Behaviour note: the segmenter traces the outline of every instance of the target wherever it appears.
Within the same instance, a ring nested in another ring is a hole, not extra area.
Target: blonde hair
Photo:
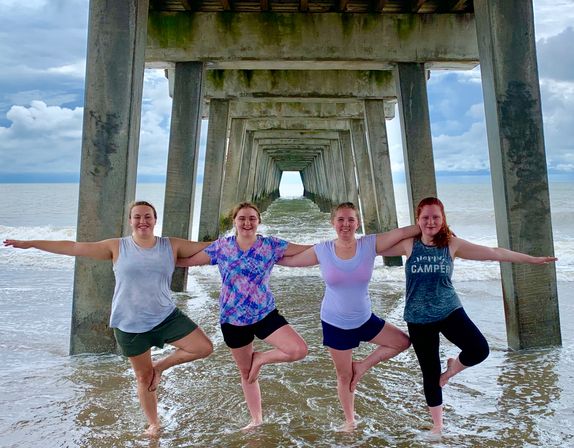
[[[344,202],[339,204],[331,210],[331,217],[330,215],[331,222],[333,222],[335,218],[338,211],[342,209],[349,209],[354,210],[358,221],[360,222],[360,216],[358,208],[356,207],[354,203],[350,202]]]
[[[245,208],[250,208],[254,210],[257,214],[259,222],[261,222],[261,216],[260,211],[256,205],[250,202],[244,201],[246,202],[241,202],[235,206],[232,210],[230,214],[230,215],[233,221],[234,220],[239,212],[241,210]]]

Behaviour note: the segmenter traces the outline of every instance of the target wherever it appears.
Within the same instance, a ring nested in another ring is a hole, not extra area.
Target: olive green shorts
[[[177,308],[167,317],[167,318],[155,327],[148,331],[143,333],[132,333],[126,332],[114,327],[114,334],[124,356],[131,357],[144,353],[153,346],[161,348],[167,343],[171,343],[180,339],[186,336],[195,330],[198,326],[187,316]]]

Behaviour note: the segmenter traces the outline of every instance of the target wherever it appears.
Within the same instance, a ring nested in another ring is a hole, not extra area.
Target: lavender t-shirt
[[[259,321],[275,309],[275,301],[269,287],[269,278],[274,264],[283,257],[289,243],[284,240],[273,237],[264,237],[258,234],[255,243],[246,251],[241,250],[234,236],[222,238],[215,241],[204,250],[211,259],[211,264],[217,264],[222,278],[222,286],[220,296],[220,322],[240,326],[253,324]]]
[[[314,249],[320,264],[320,268],[326,287],[321,307],[321,319],[327,323],[342,329],[351,329],[358,328],[368,320],[372,314],[368,286],[372,275],[376,251],[376,234],[371,234],[357,239],[356,254],[350,259],[341,259],[336,255],[334,241],[327,241],[315,245]]]

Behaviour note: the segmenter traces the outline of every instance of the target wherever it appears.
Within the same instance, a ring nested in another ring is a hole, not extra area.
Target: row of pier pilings
[[[126,205],[135,198],[144,66],[166,68],[173,97],[162,230],[164,236],[189,238],[194,214],[200,213],[199,240],[213,240],[220,234],[222,219],[236,202],[249,200],[264,208],[278,196],[282,172],[299,171],[306,195],[326,211],[339,202],[350,200],[359,204],[366,233],[393,229],[397,223],[385,122],[397,105],[402,134],[404,166],[411,220],[419,199],[437,194],[429,109],[426,85],[430,70],[481,67],[498,245],[539,256],[554,253],[531,0],[474,1],[474,14],[357,15],[353,14],[239,14],[158,12],[145,0],[120,2],[90,0],[90,9],[77,241],[94,241],[128,234]],[[509,347],[516,349],[561,344],[555,267],[500,263]],[[78,258],[75,267],[70,353],[113,352],[116,343],[107,325],[115,283],[111,264]],[[201,119],[209,119],[204,172],[198,173]],[[173,290],[185,290],[186,273],[181,269],[174,275]],[[201,210],[193,210],[198,179],[203,183]]]

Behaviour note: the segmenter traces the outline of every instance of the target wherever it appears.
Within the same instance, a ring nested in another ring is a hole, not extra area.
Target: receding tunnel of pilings
[[[302,195],[316,202],[322,211],[329,211],[335,203],[348,199],[344,184],[337,185],[336,180],[343,178],[344,171],[340,157],[334,157],[335,150],[339,148],[339,143],[334,135],[323,135],[313,136],[299,136],[295,139],[284,136],[277,138],[261,138],[256,141],[258,149],[272,164],[275,168],[265,170],[267,175],[272,180],[260,182],[260,191],[254,193],[255,202],[265,209],[271,201],[280,195],[280,185],[287,172],[290,179],[297,179]]]

